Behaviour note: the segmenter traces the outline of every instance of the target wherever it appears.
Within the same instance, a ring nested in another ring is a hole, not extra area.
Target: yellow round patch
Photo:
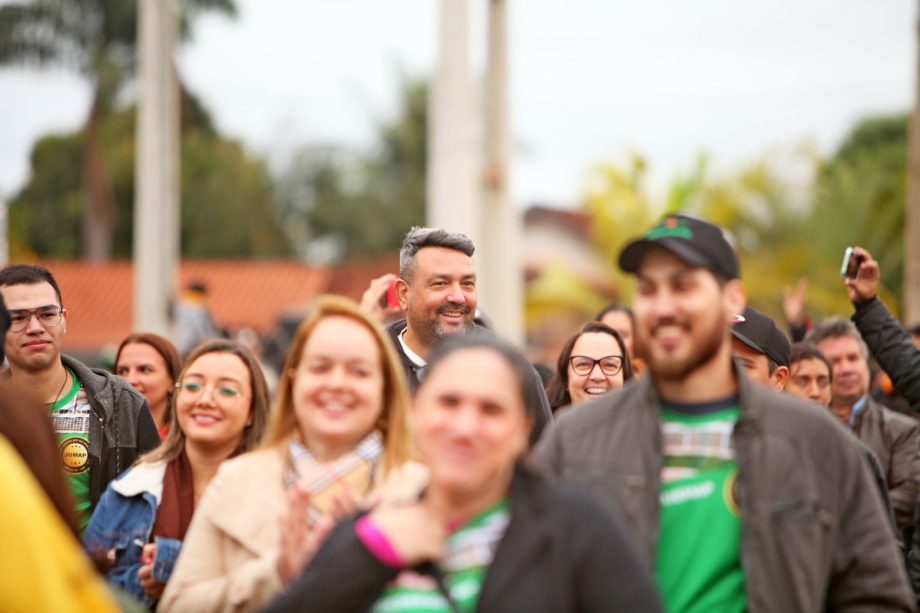
[[[88,470],[89,466],[88,441],[79,437],[71,437],[62,441],[59,446],[59,450],[65,472],[72,474],[80,474]]]

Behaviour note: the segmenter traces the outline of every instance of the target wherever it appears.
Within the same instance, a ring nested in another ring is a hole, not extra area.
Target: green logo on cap
[[[662,220],[660,224],[649,231],[645,237],[648,240],[656,240],[667,237],[681,238],[687,240],[691,240],[694,235],[693,231],[686,225],[684,221],[677,218],[669,216]]]

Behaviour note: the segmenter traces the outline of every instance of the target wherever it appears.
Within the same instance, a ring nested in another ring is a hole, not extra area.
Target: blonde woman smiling
[[[264,448],[224,464],[206,494],[192,526],[159,610],[169,611],[253,611],[266,605],[304,564],[331,523],[330,517],[347,515],[372,496],[412,494],[421,488],[425,471],[411,462],[406,422],[408,395],[401,365],[382,329],[352,301],[340,297],[322,297],[298,330],[288,356]],[[282,524],[287,532],[297,529],[299,538],[281,543]]]

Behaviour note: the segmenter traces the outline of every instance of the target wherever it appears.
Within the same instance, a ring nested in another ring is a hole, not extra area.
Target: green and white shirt
[[[747,609],[744,575],[740,559],[741,517],[735,489],[737,469],[731,436],[740,413],[739,399],[734,396],[724,401],[705,405],[667,406],[660,411],[664,462],[661,478],[660,507],[660,534],[656,553],[655,576],[667,613],[742,612]]]
[[[92,413],[86,393],[74,372],[67,368],[72,378],[73,384],[65,396],[49,406],[53,427],[58,439],[58,448],[61,465],[74,498],[75,507],[81,530],[85,528],[90,518],[90,509],[91,505],[89,493],[90,485],[89,458],[89,426]]]
[[[444,575],[446,588],[452,600],[462,613],[472,613],[476,608],[487,570],[492,561],[495,551],[505,532],[510,521],[510,508],[507,501],[501,501],[473,518],[448,537],[444,559],[438,565]],[[446,598],[442,595],[433,577],[420,575],[410,571],[402,571],[388,587],[372,609],[372,613],[451,613],[452,609]]]

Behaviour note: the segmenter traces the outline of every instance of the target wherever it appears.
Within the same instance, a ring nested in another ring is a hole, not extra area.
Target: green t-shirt
[[[510,520],[509,503],[503,500],[473,518],[448,537],[444,559],[438,565],[444,576],[447,591],[462,613],[471,613],[475,610],[488,567]],[[433,578],[403,570],[388,587],[372,609],[372,613],[452,613],[449,604],[439,590]]]
[[[694,407],[693,412],[662,409],[661,419],[664,466],[662,471],[660,533],[656,555],[655,576],[667,613],[742,612],[747,609],[744,575],[740,560],[741,518],[735,491],[737,468],[730,437],[740,412],[736,397],[729,401],[706,407]]]
[[[89,466],[89,425],[92,414],[86,393],[73,371],[69,370],[73,383],[67,394],[56,402],[49,406],[54,430],[58,439],[58,449],[62,467],[74,498],[75,507],[81,530],[85,528],[89,521],[91,504],[89,494],[90,479]]]

